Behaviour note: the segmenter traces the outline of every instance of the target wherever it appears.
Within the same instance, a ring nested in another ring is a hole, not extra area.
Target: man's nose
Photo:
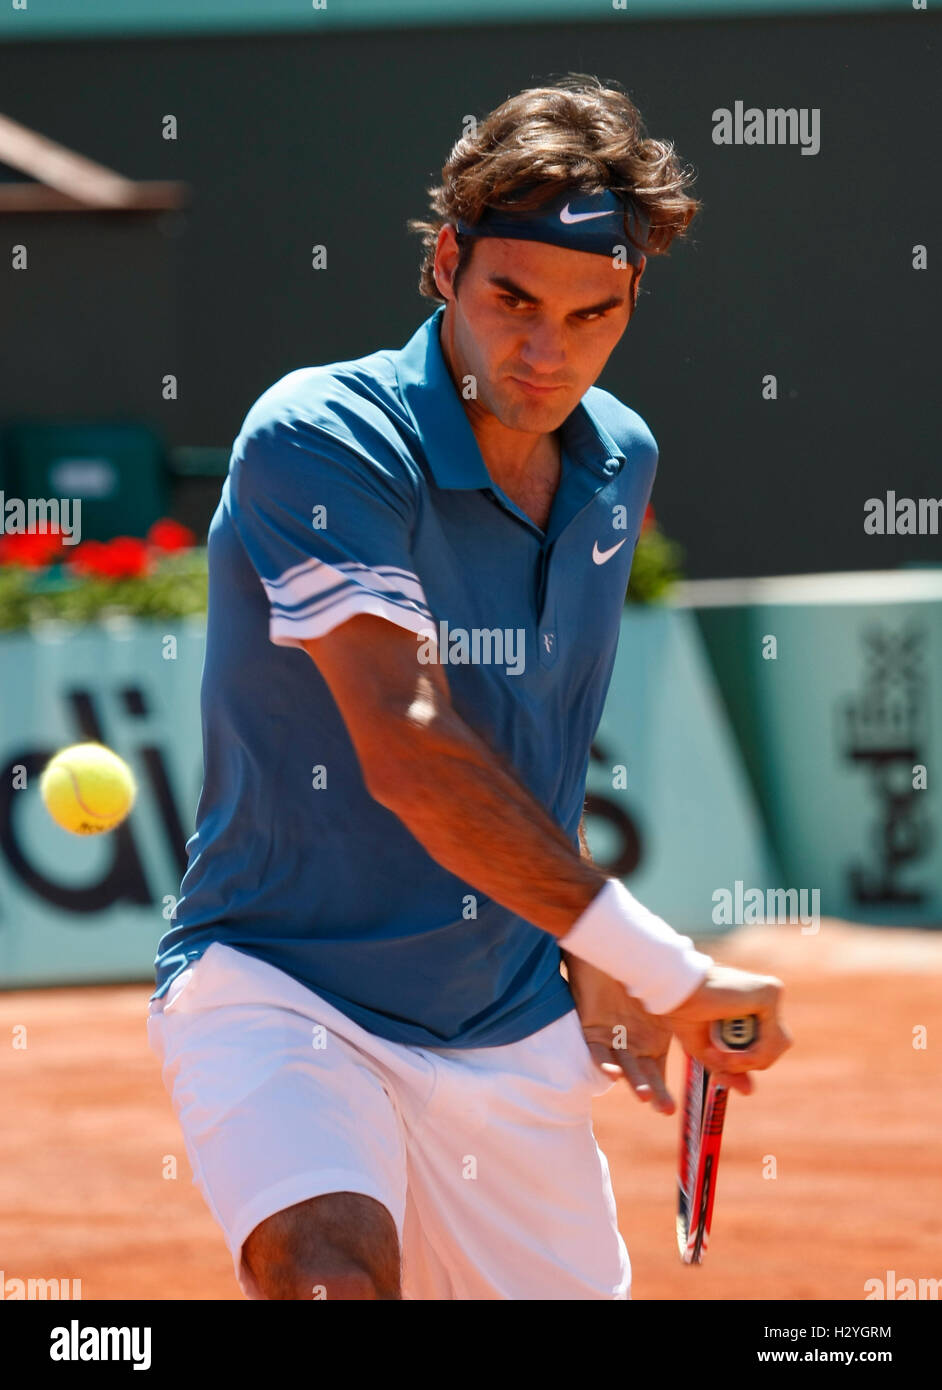
[[[558,372],[566,364],[566,354],[560,330],[551,326],[532,329],[528,334],[522,353],[522,358],[532,371],[548,375]]]

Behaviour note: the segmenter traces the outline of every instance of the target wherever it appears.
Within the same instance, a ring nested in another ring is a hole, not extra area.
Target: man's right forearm
[[[395,814],[438,863],[509,910],[557,936],[565,934],[606,883],[606,876],[582,857],[541,804],[518,781],[509,766],[449,707],[419,729],[403,725],[397,737],[387,737],[376,751],[367,780],[372,795]]]
[[[607,877],[585,857],[500,755],[466,724],[453,704],[445,676],[436,664],[417,668],[409,635],[383,617],[361,612],[321,636],[301,643],[320,671],[344,719],[370,795],[396,815],[435,861],[477,892],[557,938],[562,949],[623,983],[651,1013],[669,1013],[696,992],[713,962],[635,899],[617,877]],[[458,883],[454,908],[456,920],[462,913]]]
[[[368,784],[374,797],[393,811],[435,860],[458,877],[524,919],[560,938],[565,949],[627,985],[652,1013],[668,1012],[698,987],[712,962],[634,899],[620,882],[610,879],[584,857],[496,754],[449,708],[438,711],[419,728],[405,721],[390,729],[373,759]]]

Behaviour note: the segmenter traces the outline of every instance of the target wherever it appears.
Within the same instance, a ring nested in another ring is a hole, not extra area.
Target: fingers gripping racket
[[[704,1065],[688,1055],[686,1059],[685,1095],[682,1120],[678,1172],[678,1210],[676,1226],[679,1251],[685,1264],[700,1264],[707,1247],[711,1225],[718,1162],[728,1094],[726,1087],[717,1085]],[[758,1033],[758,1021],[754,1015],[713,1024],[710,1038],[716,1047],[731,1051],[742,1051],[753,1043]]]

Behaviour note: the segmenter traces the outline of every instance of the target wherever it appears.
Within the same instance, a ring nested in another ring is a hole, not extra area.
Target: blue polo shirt
[[[573,1008],[555,939],[438,865],[395,815],[370,797],[339,709],[301,641],[322,636],[356,613],[379,615],[416,636],[417,654],[441,660],[457,712],[495,749],[577,848],[590,748],[610,681],[630,566],[656,467],[657,446],[643,419],[602,389],[590,388],[561,427],[562,474],[545,533],[490,478],[440,349],[441,307],[422,324],[403,349],[291,372],[263,394],[245,418],[209,534],[209,608],[201,696],[204,780],[174,924],[158,944],[156,997],[215,940],[257,957],[294,977],[368,1030],[393,1042],[453,1048],[506,1045],[542,1028]]]

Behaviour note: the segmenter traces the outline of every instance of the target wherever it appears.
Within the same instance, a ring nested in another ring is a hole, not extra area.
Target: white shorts
[[[591,1130],[591,1100],[614,1084],[591,1059],[575,1010],[515,1044],[471,1049],[430,1049],[390,1042],[370,1033],[279,969],[215,942],[148,1012],[148,1035],[180,1122],[195,1181],[227,1240],[238,1282],[249,1299],[263,1297],[241,1258],[242,1245],[255,1227],[278,1210],[335,1190],[365,1194],[381,1202],[393,1216],[401,1246],[404,1299],[568,1300],[629,1298],[630,1262],[618,1226],[608,1167]]]

